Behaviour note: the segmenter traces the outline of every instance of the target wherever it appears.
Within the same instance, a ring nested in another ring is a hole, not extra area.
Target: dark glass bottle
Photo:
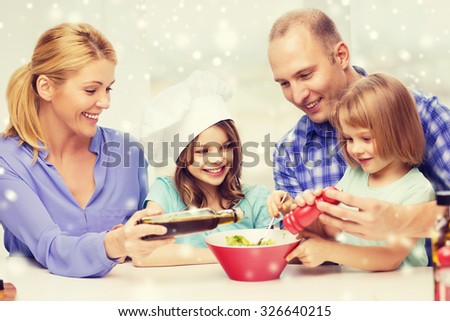
[[[434,293],[436,301],[450,301],[450,210],[450,191],[440,191],[436,193],[436,199],[439,206],[432,239],[432,256],[434,280]]]
[[[144,217],[137,224],[155,224],[165,226],[168,230],[166,234],[162,235],[149,235],[142,238],[146,240],[151,240],[180,235],[190,234],[202,232],[214,229],[219,225],[234,223],[239,222],[243,219],[244,215],[243,211],[239,207],[235,208],[216,211],[210,208],[204,208],[184,211],[171,213],[165,213],[160,215]]]

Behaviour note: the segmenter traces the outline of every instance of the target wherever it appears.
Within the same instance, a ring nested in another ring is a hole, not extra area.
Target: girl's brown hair
[[[244,196],[240,180],[242,171],[242,150],[240,137],[233,121],[231,120],[224,120],[214,124],[225,131],[229,141],[233,146],[232,150],[233,154],[233,162],[228,173],[220,186],[218,186],[218,191],[221,198],[221,204],[223,208],[230,208],[239,202]],[[198,135],[183,151],[180,155],[177,161],[177,166],[175,172],[175,183],[178,191],[184,203],[188,206],[194,206],[200,208],[207,206],[207,200],[206,196],[196,182],[196,179],[189,172],[187,166],[193,163],[192,155],[194,151],[195,143],[198,139]]]
[[[425,138],[413,96],[403,83],[390,75],[380,73],[376,73],[358,80],[352,84],[337,103],[330,121],[337,131],[345,147],[342,127],[343,122],[353,127],[368,128],[375,140],[377,151],[381,157],[393,157],[400,160],[405,164],[411,166],[418,166],[422,162],[425,148]],[[343,154],[350,166],[357,167],[358,163],[352,158],[344,147]]]
[[[36,80],[41,75],[45,75],[56,85],[60,85],[79,70],[88,64],[99,59],[105,59],[117,65],[116,53],[111,43],[97,30],[88,24],[82,23],[76,24],[64,23],[47,30],[39,39],[34,49],[31,62],[21,67],[11,77],[7,89],[7,97],[10,119],[2,137],[20,136],[20,144],[27,143],[33,148],[35,161],[39,150],[45,148],[45,141],[42,129],[38,118],[40,101],[36,88]]]

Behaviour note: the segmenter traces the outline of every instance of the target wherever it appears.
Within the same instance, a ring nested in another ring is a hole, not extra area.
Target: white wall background
[[[209,70],[231,83],[237,91],[230,104],[244,142],[252,141],[261,144],[268,133],[274,142],[295,124],[301,113],[285,101],[278,86],[273,82],[266,55],[267,39],[270,28],[275,19],[288,10],[304,7],[318,7],[335,19],[344,38],[352,49],[353,63],[365,67],[369,72],[384,71],[393,74],[408,84],[437,94],[446,104],[450,105],[450,37],[449,2],[444,0],[367,0],[363,1],[303,0],[116,0],[0,0],[0,131],[6,125],[8,118],[5,97],[6,86],[12,72],[21,65],[29,62],[37,38],[45,30],[61,22],[87,22],[99,29],[111,40],[118,53],[119,61],[110,109],[102,115],[101,125],[120,129],[139,137],[141,116],[152,97],[165,88],[181,81],[194,69]],[[272,189],[272,169],[264,160],[264,150],[256,149],[261,158],[259,165],[244,169],[244,182],[261,183]],[[157,174],[170,173],[170,168],[158,169]]]

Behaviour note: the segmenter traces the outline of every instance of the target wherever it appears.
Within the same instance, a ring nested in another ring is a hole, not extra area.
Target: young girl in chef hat
[[[151,187],[147,199],[147,208],[159,210],[164,214],[194,208],[208,207],[217,210],[240,207],[245,215],[241,222],[219,226],[213,231],[177,237],[176,243],[166,246],[144,258],[132,258],[136,266],[192,264],[217,262],[215,258],[204,242],[206,235],[220,231],[233,229],[266,228],[271,220],[266,207],[266,199],[269,192],[265,187],[258,185],[252,186],[241,183],[242,162],[241,143],[239,135],[226,104],[233,94],[230,87],[224,82],[209,72],[195,71],[182,83],[166,90],[156,97],[147,111],[149,116],[143,117],[148,133],[144,133],[145,138],[153,147],[150,163],[159,164],[170,155],[175,160],[176,168],[172,176],[158,177]]]

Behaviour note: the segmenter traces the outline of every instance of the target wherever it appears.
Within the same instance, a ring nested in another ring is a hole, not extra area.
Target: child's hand
[[[280,212],[284,215],[290,212],[291,205],[293,204],[293,200],[288,194],[286,197],[282,203],[282,201],[287,192],[280,190],[274,190],[267,198],[266,205],[268,210],[271,217],[278,217]]]
[[[323,191],[323,189],[319,188],[314,191],[310,190],[306,190],[302,193],[297,195],[290,209],[291,210],[295,209],[297,206],[302,207],[306,206],[307,205],[314,205],[315,198],[321,195]]]
[[[301,261],[304,266],[309,267],[316,267],[328,260],[331,249],[331,245],[333,241],[329,241],[325,240],[316,234],[304,230],[298,235],[305,238],[294,250],[290,252],[286,258],[287,262],[297,257]]]

